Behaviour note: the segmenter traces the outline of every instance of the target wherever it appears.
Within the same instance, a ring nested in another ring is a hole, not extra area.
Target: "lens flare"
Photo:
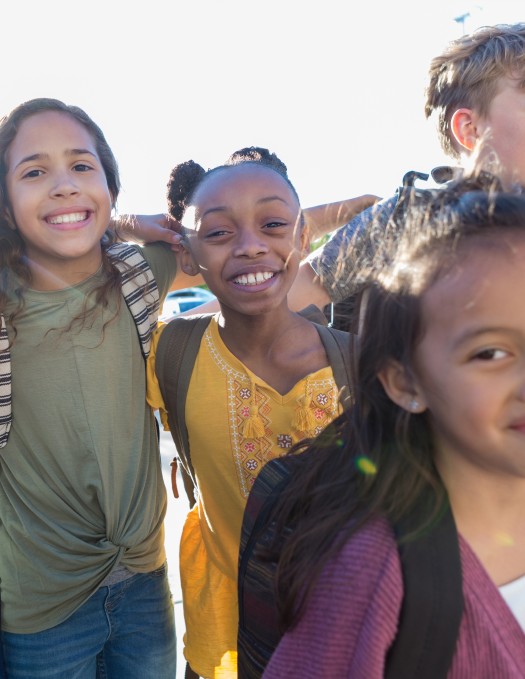
[[[497,534],[496,535],[496,541],[499,545],[507,547],[511,547],[515,545],[515,543],[514,538],[510,535],[506,533],[501,532]]]
[[[375,475],[377,472],[377,468],[374,462],[365,456],[359,456],[356,461],[356,467],[362,474],[367,475]]]

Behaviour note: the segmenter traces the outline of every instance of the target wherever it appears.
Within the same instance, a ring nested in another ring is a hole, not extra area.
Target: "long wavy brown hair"
[[[63,113],[69,116],[86,128],[93,140],[105,174],[114,207],[120,190],[120,182],[117,162],[101,129],[81,108],[66,104],[56,99],[38,98],[20,104],[0,121],[0,312],[5,314],[9,302],[15,302],[14,306],[6,319],[11,326],[16,337],[16,317],[24,308],[24,291],[31,286],[31,272],[27,262],[24,242],[17,229],[12,216],[7,189],[6,181],[8,169],[7,162],[7,153],[23,121],[32,116],[51,111]],[[103,283],[92,292],[90,299],[86,299],[82,314],[71,322],[69,328],[76,324],[81,328],[85,319],[100,306],[106,307],[112,294],[120,289],[121,276],[119,270],[115,267],[106,253],[107,248],[115,239],[115,235],[109,227],[102,240],[102,267],[105,274]],[[117,314],[121,299],[119,294],[117,298]]]
[[[353,404],[314,441],[298,443],[291,460],[291,480],[273,510],[277,538],[266,557],[278,560],[276,590],[282,628],[287,629],[297,621],[324,565],[364,523],[377,516],[384,516],[394,523],[423,505],[426,509],[415,529],[416,534],[439,516],[447,502],[447,494],[434,463],[434,442],[428,413],[411,414],[388,399],[378,376],[388,362],[394,360],[411,372],[413,352],[424,333],[422,321],[422,294],[447,270],[468,255],[472,247],[495,248],[512,246],[512,238],[525,236],[525,196],[501,192],[496,181],[490,189],[485,175],[482,182],[476,177],[428,194],[425,200],[411,206],[406,222],[402,224],[391,222],[373,248],[362,246],[371,242],[369,236],[360,234],[347,256],[353,258],[356,296],[360,300],[359,333],[354,344]]]

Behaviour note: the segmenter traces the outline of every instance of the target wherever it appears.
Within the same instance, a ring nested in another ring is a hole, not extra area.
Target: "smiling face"
[[[467,255],[424,293],[422,303],[424,336],[415,351],[414,367],[414,395],[421,411],[427,408],[437,445],[437,465],[445,480],[450,470],[481,475],[501,475],[525,477],[525,305],[520,302],[520,291],[525,287],[525,235],[515,233],[508,235],[508,242],[489,248],[483,245],[471,246]]]
[[[210,289],[218,298],[222,306],[249,315],[264,313],[286,304],[286,296],[297,273],[304,243],[300,225],[300,206],[292,189],[278,172],[252,162],[235,166],[221,169],[207,177],[197,189],[192,200],[193,207],[187,210],[183,223],[186,228],[189,251],[183,257],[183,267],[187,273],[201,273]]]
[[[65,113],[50,111],[36,114],[24,120],[7,153],[7,191],[12,217],[24,241],[34,287],[41,289],[59,289],[82,281],[97,271],[101,263],[101,239],[110,222],[112,199],[101,162],[98,156],[93,138],[84,126]]]

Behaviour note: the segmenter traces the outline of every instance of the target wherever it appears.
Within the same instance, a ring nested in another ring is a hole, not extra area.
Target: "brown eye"
[[[481,351],[477,353],[474,357],[474,359],[486,361],[490,361],[504,358],[509,354],[505,351],[500,349],[494,348],[489,348]]]
[[[221,229],[216,229],[211,231],[206,234],[206,238],[217,238],[228,234],[229,233],[227,230]]]
[[[29,171],[23,175],[22,176],[23,179],[28,178],[34,178],[39,176],[44,173],[43,172],[43,171],[38,169],[34,169]]]
[[[275,228],[287,226],[287,222],[273,221],[265,224],[265,228]]]

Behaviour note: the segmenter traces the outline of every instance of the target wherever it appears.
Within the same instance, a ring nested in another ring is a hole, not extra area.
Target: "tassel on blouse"
[[[299,406],[296,408],[292,424],[292,427],[299,432],[309,432],[315,428],[317,424],[314,415],[310,406],[311,397],[310,396],[310,380],[307,376],[304,395],[298,399]]]
[[[256,402],[256,387],[254,382],[252,380],[251,387],[251,394],[252,396],[250,406],[250,413],[247,419],[245,420],[243,428],[243,437],[253,439],[263,437],[265,434],[264,424],[260,416]]]

